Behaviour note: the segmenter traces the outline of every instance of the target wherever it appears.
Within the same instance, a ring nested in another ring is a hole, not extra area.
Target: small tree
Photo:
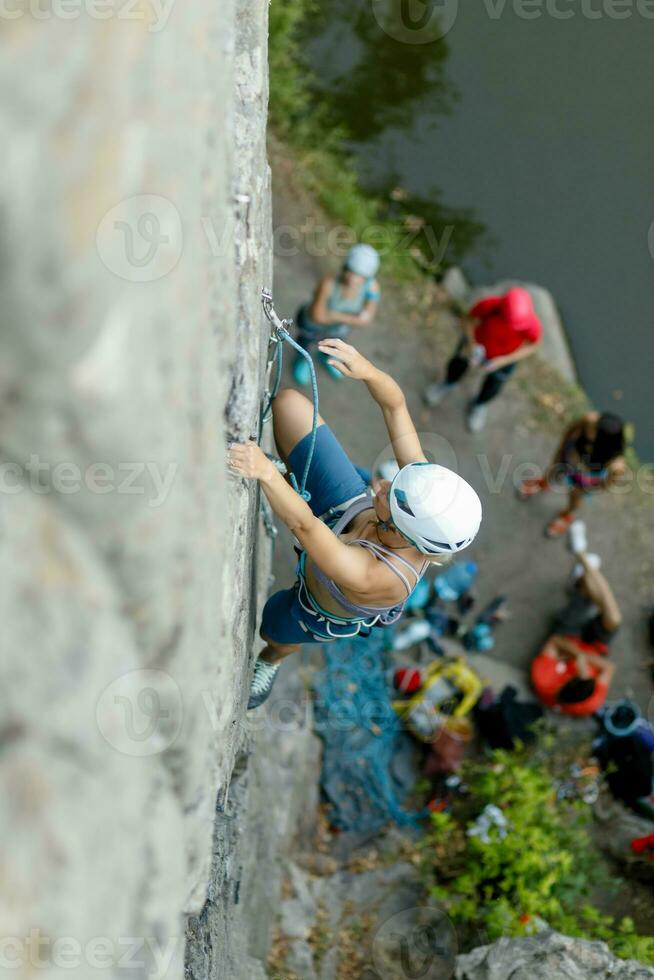
[[[466,765],[462,776],[470,792],[457,803],[453,813],[433,813],[425,847],[423,866],[430,894],[442,905],[455,923],[484,931],[491,941],[502,936],[520,936],[538,929],[540,921],[565,934],[607,941],[616,955],[654,965],[654,939],[638,936],[630,919],[617,924],[611,916],[604,916],[586,901],[592,889],[609,881],[591,837],[589,807],[578,801],[558,800],[553,777],[545,765],[521,751],[510,752],[496,751],[489,762]],[[491,826],[483,836],[470,833],[486,806],[500,807],[507,829]]]

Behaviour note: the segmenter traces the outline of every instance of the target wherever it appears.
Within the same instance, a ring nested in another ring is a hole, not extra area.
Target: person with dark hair
[[[373,627],[388,627],[397,622],[430,565],[459,554],[474,541],[481,525],[482,504],[475,490],[458,474],[426,459],[402,390],[392,377],[374,366],[354,348],[337,338],[320,341],[319,350],[344,378],[364,383],[381,412],[398,466],[394,479],[377,481],[373,495],[330,428],[319,414],[314,428],[314,404],[293,388],[280,389],[272,403],[275,446],[287,469],[288,481],[256,442],[231,443],[227,457],[231,474],[258,483],[274,512],[297,540],[299,556],[294,586],[271,594],[263,609],[260,635],[265,644],[255,664],[248,705],[251,710],[263,704],[270,695],[281,661],[308,643],[329,643],[368,634]],[[304,493],[296,489],[303,473]]]
[[[438,405],[472,367],[482,375],[483,381],[477,395],[469,405],[467,421],[469,430],[475,434],[483,430],[486,420],[487,406],[499,393],[520,362],[533,353],[541,342],[542,324],[536,313],[529,291],[522,287],[513,287],[503,295],[492,295],[478,301],[461,321],[462,337],[456,350],[447,367],[444,381],[431,383],[423,393],[424,401],[431,407]]]
[[[569,505],[547,525],[546,534],[550,537],[561,537],[574,521],[583,500],[588,494],[608,489],[625,472],[625,425],[622,419],[611,413],[590,412],[572,423],[565,432],[553,460],[544,477],[523,481],[519,491],[520,498],[526,500],[551,488],[553,484],[563,482],[569,489]]]
[[[531,672],[532,685],[541,702],[550,708],[572,716],[588,716],[599,710],[605,702],[616,669],[608,658],[609,643],[621,624],[621,613],[610,586],[600,570],[598,556],[585,553],[577,555],[578,563],[573,571],[574,581],[568,606],[555,616],[553,631],[532,663]]]

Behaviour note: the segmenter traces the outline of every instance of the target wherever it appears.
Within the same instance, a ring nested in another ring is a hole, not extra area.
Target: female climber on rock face
[[[476,536],[481,520],[481,504],[475,491],[454,472],[426,461],[402,391],[395,381],[343,341],[331,338],[320,342],[320,350],[344,377],[363,381],[382,411],[400,470],[393,481],[380,481],[372,498],[359,474],[324,420],[319,417],[315,448],[307,483],[311,502],[304,501],[255,443],[233,444],[229,451],[229,467],[236,476],[258,480],[275,513],[295,535],[302,550],[295,587],[273,594],[264,607],[260,636],[267,643],[256,664],[249,704],[252,709],[265,702],[270,692],[281,660],[307,642],[328,642],[357,635],[363,628],[394,623],[429,563],[466,548]],[[311,439],[313,405],[297,390],[282,389],[273,402],[274,436],[280,454],[293,474],[302,474]]]

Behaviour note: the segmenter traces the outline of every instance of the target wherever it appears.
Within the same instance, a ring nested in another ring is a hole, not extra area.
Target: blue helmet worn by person
[[[349,252],[345,261],[345,267],[352,272],[366,279],[373,279],[376,275],[379,269],[380,263],[380,258],[378,253],[372,246],[365,244],[356,244]]]

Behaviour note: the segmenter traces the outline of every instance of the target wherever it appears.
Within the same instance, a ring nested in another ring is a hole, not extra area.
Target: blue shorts
[[[329,427],[323,423],[317,430],[315,447],[306,486],[311,496],[309,505],[314,515],[326,520],[352,499],[366,492],[366,484]],[[264,637],[280,644],[299,644],[309,642],[328,642],[358,633],[359,623],[336,625],[326,622],[314,613],[297,583],[293,588],[279,591],[269,598],[263,610],[261,630]],[[311,442],[308,434],[295,446],[288,459],[289,467],[300,483]]]
[[[307,480],[306,488],[312,496],[308,504],[316,517],[324,517],[330,509],[335,509],[367,490],[366,485],[358,471],[329,427],[324,423],[317,428],[315,448]],[[288,460],[288,464],[299,484],[302,478],[310,446],[310,435],[306,435],[293,449]]]
[[[322,617],[312,609],[306,595],[306,588],[298,581],[292,588],[276,592],[268,600],[264,608],[261,627],[261,633],[265,638],[277,643],[297,645],[316,642],[321,643],[354,637],[360,634],[362,625],[359,621],[337,624]]]

